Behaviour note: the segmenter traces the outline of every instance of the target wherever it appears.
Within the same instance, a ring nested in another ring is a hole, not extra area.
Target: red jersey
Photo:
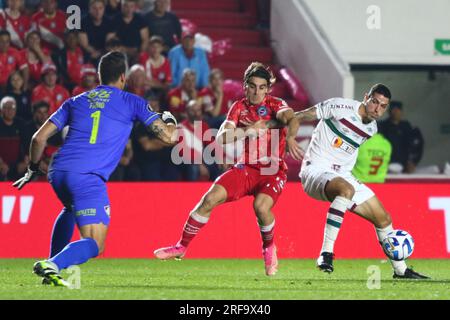
[[[187,104],[191,99],[185,91],[183,91],[181,87],[177,87],[169,91],[168,95],[169,109],[170,112],[182,113],[186,111],[186,106]]]
[[[40,84],[33,89],[32,94],[31,102],[33,104],[39,101],[44,101],[50,104],[49,115],[56,111],[63,102],[70,97],[69,92],[65,88],[57,84],[53,89],[47,88],[44,84]]]
[[[269,129],[266,134],[255,139],[246,138],[244,144],[244,153],[239,161],[240,164],[245,164],[255,168],[269,167],[272,161],[276,162],[280,170],[286,171],[287,167],[284,161],[287,128],[281,129]],[[287,105],[285,101],[279,98],[267,95],[260,105],[253,105],[248,102],[246,98],[236,101],[232,106],[229,111],[225,122],[231,123],[237,128],[242,128],[248,125],[244,123],[253,123],[259,120],[269,120],[276,119],[277,114],[292,109]]]
[[[64,46],[64,31],[66,28],[66,16],[64,12],[58,9],[53,17],[49,17],[42,11],[35,13],[32,17],[32,28],[38,30],[41,36],[42,40],[42,46],[50,50],[57,49],[62,49]]]
[[[211,87],[204,87],[199,93],[199,95],[202,99],[202,103],[205,107],[204,111],[206,112],[210,112],[211,110],[211,106],[214,107],[216,103],[217,100]],[[228,93],[224,91],[222,100],[221,109],[219,115],[222,115],[227,114],[233,102],[233,97]]]
[[[92,89],[81,87],[83,86],[76,86],[72,91],[72,96],[76,96],[90,90]]]
[[[8,78],[13,71],[17,70],[22,69],[27,67],[26,61],[23,60],[18,50],[14,48],[10,47],[5,53],[0,53],[0,86],[6,85]]]
[[[163,62],[159,67],[155,67],[153,61],[149,56],[148,53],[145,52],[140,54],[140,64],[144,66],[146,75],[148,79],[155,79],[165,84],[169,84],[172,83],[172,79],[170,63],[168,59],[162,56]]]
[[[67,50],[66,56],[67,60],[67,71],[69,78],[70,81],[75,84],[80,85],[81,83],[81,70],[82,66],[84,63],[84,58],[83,53],[80,47],[77,47],[75,51],[73,52]]]
[[[21,59],[27,63],[29,69],[30,79],[31,79],[36,82],[40,82],[41,76],[41,70],[43,65],[42,63],[36,55],[35,53],[30,50],[26,48],[19,52],[20,56]],[[43,53],[47,56],[50,56],[50,53],[48,49],[42,48]]]
[[[4,29],[10,32],[11,38],[11,44],[15,47],[19,49],[24,48],[25,41],[25,37],[26,33],[30,30],[31,26],[31,21],[29,17],[23,14],[22,14],[17,18],[15,19],[8,15],[7,9],[3,10],[0,9],[0,29]]]

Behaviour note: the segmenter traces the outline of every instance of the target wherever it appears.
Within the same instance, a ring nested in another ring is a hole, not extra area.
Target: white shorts
[[[374,192],[364,184],[358,181],[350,172],[346,173],[339,173],[330,169],[326,169],[322,167],[311,165],[303,165],[299,175],[301,179],[303,190],[310,196],[315,199],[325,201],[330,201],[325,194],[325,187],[327,182],[337,177],[341,177],[351,184],[355,188],[355,193],[352,200],[357,206],[374,196]]]

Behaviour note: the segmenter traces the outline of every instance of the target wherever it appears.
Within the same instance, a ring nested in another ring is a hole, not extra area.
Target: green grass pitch
[[[277,275],[271,278],[264,276],[263,260],[215,259],[188,259],[180,261],[160,261],[153,259],[95,259],[81,266],[81,289],[75,289],[48,287],[40,284],[40,278],[30,272],[35,259],[5,259],[0,261],[0,299],[127,299],[212,300],[217,299],[260,300],[343,299],[450,299],[450,260],[413,260],[408,263],[416,270],[432,277],[431,281],[403,281],[393,280],[390,264],[382,260],[336,260],[334,274],[325,274],[315,269],[315,260],[280,260],[279,271]],[[369,289],[367,285],[370,275],[374,276],[372,268],[380,271],[381,279],[380,288]],[[63,272],[63,276],[67,279],[70,275]]]

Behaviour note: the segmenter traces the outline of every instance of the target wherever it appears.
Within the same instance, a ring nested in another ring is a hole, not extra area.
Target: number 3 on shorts
[[[97,140],[98,130],[101,112],[100,110],[91,114],[91,118],[93,118],[93,124],[90,139],[90,144],[95,144]]]

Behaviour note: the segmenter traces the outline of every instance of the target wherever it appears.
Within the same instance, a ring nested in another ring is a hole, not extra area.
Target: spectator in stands
[[[41,5],[41,10],[36,13],[32,16],[32,28],[38,31],[42,40],[42,46],[50,50],[63,49],[64,45],[64,32],[66,28],[66,13],[56,8],[57,4],[56,0],[42,0]]]
[[[93,90],[98,84],[98,80],[97,73],[95,67],[91,64],[86,64],[82,66],[81,71],[81,85],[74,88],[72,92],[72,96],[75,96],[87,91]]]
[[[6,95],[10,96],[14,98],[16,102],[16,109],[17,117],[23,119],[21,120],[27,121],[31,120],[32,115],[31,110],[31,94],[29,90],[25,90],[24,84],[24,80],[21,73],[19,71],[15,71],[9,76],[7,84]]]
[[[210,142],[203,141],[204,134],[209,128],[208,124],[203,119],[202,105],[200,101],[196,100],[191,100],[187,103],[186,110],[187,118],[180,123],[179,125],[181,129],[179,142],[183,144],[183,148],[180,156],[183,156],[183,163],[179,167],[186,181],[211,180],[215,180],[220,174],[217,164],[205,164],[203,161],[203,150]],[[189,154],[184,153],[185,150],[190,150]],[[202,163],[197,163],[199,161]]]
[[[41,0],[25,0],[24,13],[25,14],[28,16],[32,16],[35,12],[37,12],[40,6]]]
[[[126,91],[133,93],[139,96],[143,97],[145,92],[149,89],[148,83],[147,83],[145,71],[143,66],[138,64],[135,64],[130,68],[126,86]]]
[[[31,100],[32,104],[34,104],[39,101],[44,101],[48,103],[50,107],[50,114],[56,111],[63,102],[70,97],[69,92],[62,86],[57,83],[57,67],[53,64],[47,64],[43,66],[41,73],[43,82],[39,85],[34,88],[32,92],[32,96]]]
[[[194,47],[195,40],[193,34],[188,32],[183,33],[183,34],[181,43],[170,50],[168,55],[171,65],[173,81],[172,85],[176,87],[180,84],[183,73],[183,71],[187,68],[195,70],[197,76],[196,83],[196,87],[200,89],[208,85],[208,79],[210,71],[208,61],[205,50],[200,48]]]
[[[0,120],[0,137],[18,137],[23,126],[23,121],[16,117],[16,102],[14,98],[9,96],[4,96],[0,102],[1,117]]]
[[[122,0],[121,15],[117,16],[113,21],[113,31],[107,35],[107,40],[115,36],[120,40],[125,49],[129,59],[130,64],[137,62],[139,52],[143,52],[147,50],[149,34],[148,28],[143,18],[136,13],[137,5],[136,0]]]
[[[183,75],[180,86],[173,89],[169,91],[168,95],[168,99],[169,111],[180,121],[186,118],[186,106],[189,101],[192,100],[200,99],[198,92],[195,86],[196,80],[196,72],[191,69],[184,69]]]
[[[81,30],[79,34],[80,45],[89,55],[90,61],[95,65],[97,65],[99,59],[104,52],[104,48],[106,47],[106,36],[113,28],[110,19],[105,16],[105,0],[91,0],[89,4],[89,14],[81,20]]]
[[[118,165],[111,175],[108,181],[136,181],[140,180],[139,168],[132,161],[134,154],[131,139],[129,139]]]
[[[178,43],[174,40],[176,38],[178,42],[180,38],[181,40],[182,28],[180,22],[177,16],[169,11],[170,0],[155,0],[154,7],[153,11],[152,11],[145,16],[145,20],[148,22],[148,26],[150,35],[157,35],[162,37],[164,41],[166,47],[163,51],[167,52]]]
[[[83,17],[87,13],[90,0],[79,0],[75,1],[71,0],[58,0],[58,8],[65,12],[67,12],[67,8],[72,5],[77,5],[81,10],[81,14]]]
[[[169,60],[162,55],[163,45],[163,39],[159,36],[152,36],[150,40],[149,45],[147,52],[141,53],[140,58],[140,64],[144,66],[147,79],[151,88],[155,91],[157,91],[166,96],[172,82],[171,68]]]
[[[79,44],[78,37],[78,30],[67,30],[65,33],[65,47],[56,54],[55,54],[53,59],[56,63],[58,70],[59,70],[66,88],[67,88],[71,91],[74,87],[81,84],[81,70],[82,66],[85,62],[85,56]]]
[[[202,89],[199,93],[199,95],[202,99],[203,108],[205,115],[206,120],[210,127],[216,128],[218,129],[222,123],[224,121],[230,107],[233,102],[233,98],[229,94],[224,92],[223,87],[224,80],[224,76],[223,72],[219,69],[212,69],[209,78],[209,86]]]
[[[36,31],[30,31],[26,36],[26,47],[20,51],[21,60],[26,61],[28,67],[29,73],[29,86],[33,87],[40,82],[41,73],[42,65],[48,63],[52,63],[51,57],[51,53],[48,49],[41,47],[41,39],[39,33]]]
[[[8,31],[4,30],[0,30],[0,93],[5,92],[7,80],[12,73],[17,70],[21,72],[25,82],[25,87],[27,87],[29,76],[29,72],[28,67],[26,63],[21,57],[18,51],[10,46],[10,35]]]
[[[13,166],[10,171],[9,178],[12,180],[23,175],[26,171],[29,164],[29,149],[32,136],[45,122],[49,117],[49,107],[48,103],[41,101],[32,106],[33,111],[32,120],[28,121],[23,127],[20,133],[21,155],[21,159],[16,166]],[[56,149],[62,145],[63,140],[60,132],[58,132],[49,139],[44,154],[49,155],[53,154],[56,150]],[[43,156],[45,160],[49,160],[47,156]]]
[[[138,0],[138,13],[144,16],[151,12],[153,9],[154,11],[154,0]]]
[[[15,171],[15,167],[20,157],[20,133],[23,128],[23,122],[16,117],[16,103],[13,97],[5,96],[0,102],[0,178],[4,180],[11,180],[11,175]]]
[[[105,14],[109,19],[113,19],[119,15],[120,15],[121,11],[121,0],[106,0],[106,3]]]
[[[126,56],[125,48],[117,37],[112,37],[106,41],[105,46],[106,52],[114,51],[118,51],[124,53]]]
[[[10,32],[11,38],[11,45],[18,49],[24,48],[25,44],[25,35],[31,27],[31,19],[26,15],[22,13],[24,2],[23,0],[7,0],[8,8],[4,9],[5,10],[0,9],[0,29],[4,29]]]
[[[0,181],[5,181],[7,180],[7,176],[9,171],[9,167],[7,163],[1,158],[1,154],[0,156]]]
[[[174,181],[179,180],[179,174],[178,169],[171,160],[171,155],[172,147],[167,146],[155,137],[153,133],[148,131],[141,123],[137,123],[132,133],[133,139],[133,144],[136,162],[140,170],[141,178],[144,181]],[[147,92],[145,97],[154,111],[159,112],[161,111],[160,106],[159,97],[151,91]]]
[[[415,169],[415,163],[411,161],[411,140],[412,126],[407,120],[403,120],[402,105],[401,101],[392,101],[390,104],[389,115],[388,119],[384,120],[379,123],[379,132],[383,134],[392,145],[391,166],[392,169],[392,164],[399,164],[401,167],[401,172],[408,173],[412,173]]]

